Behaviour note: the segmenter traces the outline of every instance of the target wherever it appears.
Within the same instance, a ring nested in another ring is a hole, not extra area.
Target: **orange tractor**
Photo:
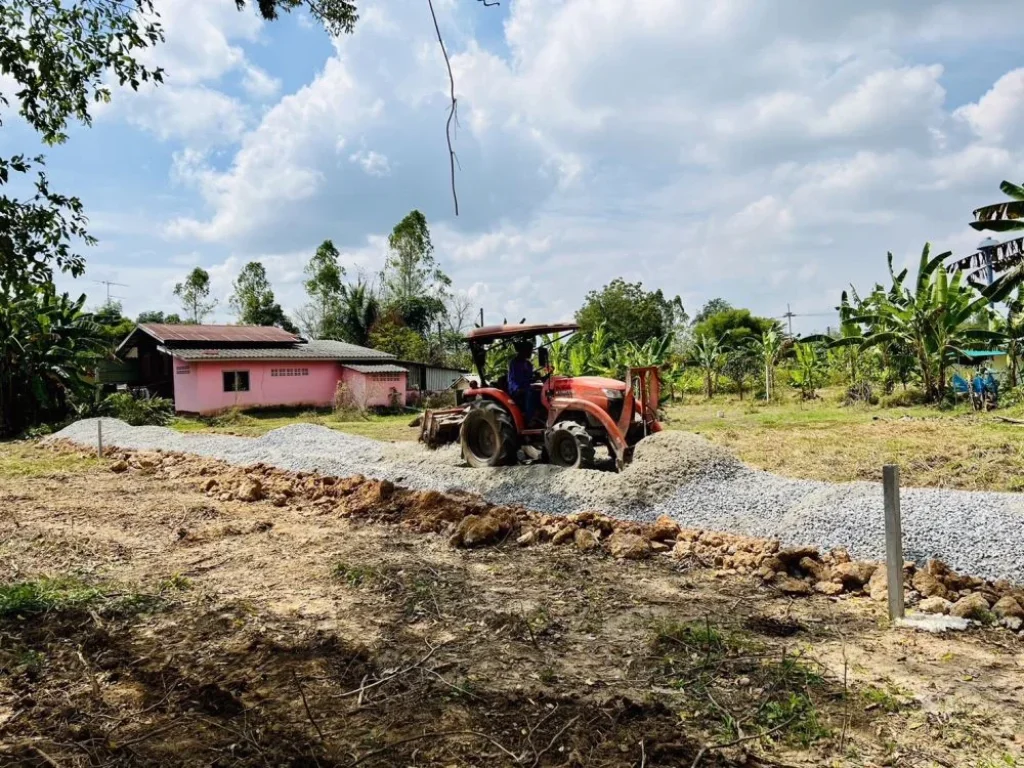
[[[579,328],[570,322],[546,325],[505,325],[476,328],[466,336],[480,384],[463,392],[463,404],[453,409],[427,411],[422,420],[420,440],[432,448],[460,440],[464,458],[472,467],[491,467],[518,463],[521,454],[530,461],[546,461],[561,467],[584,467],[594,465],[597,446],[605,446],[619,470],[631,460],[634,446],[647,435],[662,430],[657,416],[660,388],[657,367],[629,368],[624,381],[596,376],[569,377],[553,373],[549,365],[549,348],[544,344],[537,349],[538,367],[529,395],[536,404],[528,424],[523,406],[511,396],[505,375],[488,382],[486,374],[487,354],[501,347],[532,348],[538,335],[571,333]]]

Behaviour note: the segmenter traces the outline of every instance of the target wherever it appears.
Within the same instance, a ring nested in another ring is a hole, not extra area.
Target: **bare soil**
[[[943,638],[886,629],[882,606],[862,596],[788,598],[759,579],[657,554],[644,561],[624,561],[568,544],[517,547],[512,526],[491,545],[467,550],[449,543],[451,529],[471,511],[502,520],[516,511],[484,509],[478,500],[434,494],[401,497],[380,484],[330,479],[327,485],[347,484],[346,498],[316,493],[246,502],[205,488],[230,470],[214,462],[134,461],[117,473],[112,460],[86,463],[35,448],[0,446],[0,452],[18,452],[19,473],[0,474],[0,586],[58,583],[57,592],[90,587],[89,599],[52,601],[36,612],[0,611],[0,764],[35,766],[640,766],[1013,766],[1024,760],[1020,716],[1024,702],[1024,642],[1009,632],[985,629]],[[306,477],[310,487],[324,489],[323,478]]]

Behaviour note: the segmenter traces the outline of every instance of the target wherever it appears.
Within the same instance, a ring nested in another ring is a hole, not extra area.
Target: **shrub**
[[[365,416],[365,409],[357,401],[351,390],[345,382],[339,381],[336,387],[334,398],[333,408],[336,415],[342,418],[362,417]]]
[[[911,407],[912,406],[923,405],[929,402],[928,398],[925,392],[921,390],[911,388],[883,396],[880,400],[880,405],[885,408]]]
[[[173,402],[169,399],[156,397],[148,399],[138,399],[129,393],[119,392],[108,396],[103,402],[101,412],[105,415],[117,418],[132,426],[155,425],[165,425],[169,423],[174,413]]]
[[[423,405],[426,409],[437,409],[450,408],[456,405],[455,391],[450,389],[431,393],[424,398]]]

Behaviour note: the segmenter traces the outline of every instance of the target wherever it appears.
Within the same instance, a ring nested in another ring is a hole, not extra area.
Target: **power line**
[[[108,304],[112,298],[121,298],[123,297],[111,296],[110,289],[111,286],[130,287],[129,285],[107,280],[95,280],[96,283],[106,286],[106,300]]]
[[[789,303],[787,303],[787,311],[781,315],[777,316],[773,316],[777,319],[784,319],[788,320],[788,332],[791,337],[793,334],[793,317],[807,317],[834,316],[836,312],[802,313],[793,313]]]

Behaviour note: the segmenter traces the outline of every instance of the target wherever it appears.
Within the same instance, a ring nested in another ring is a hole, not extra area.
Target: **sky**
[[[81,196],[100,244],[88,250],[86,277],[58,283],[101,302],[109,279],[129,316],[144,310],[179,310],[172,288],[196,264],[210,271],[219,321],[231,323],[230,284],[246,261],[263,261],[280,302],[290,312],[305,303],[302,269],[320,242],[332,238],[350,275],[377,273],[385,257],[387,232],[412,208],[427,214],[440,265],[492,322],[569,320],[587,293],[618,276],[680,296],[692,316],[707,299],[719,296],[769,317],[793,309],[795,331],[823,330],[846,285],[867,289],[886,276],[885,251],[892,250],[898,264],[915,264],[924,242],[966,256],[981,239],[968,225],[974,207],[1001,199],[1001,180],[1024,181],[1024,63],[1015,0],[826,3],[815,0],[507,0],[487,8],[478,0],[435,0],[456,83],[459,217],[453,213],[445,138],[448,80],[425,0],[362,0],[355,34],[334,39],[301,12],[267,24],[228,0],[156,0],[167,41],[144,57],[167,71],[165,85],[136,92],[117,89],[89,127],[75,128],[67,145],[46,149],[53,188]],[[25,128],[5,119],[0,152],[32,141]]]

